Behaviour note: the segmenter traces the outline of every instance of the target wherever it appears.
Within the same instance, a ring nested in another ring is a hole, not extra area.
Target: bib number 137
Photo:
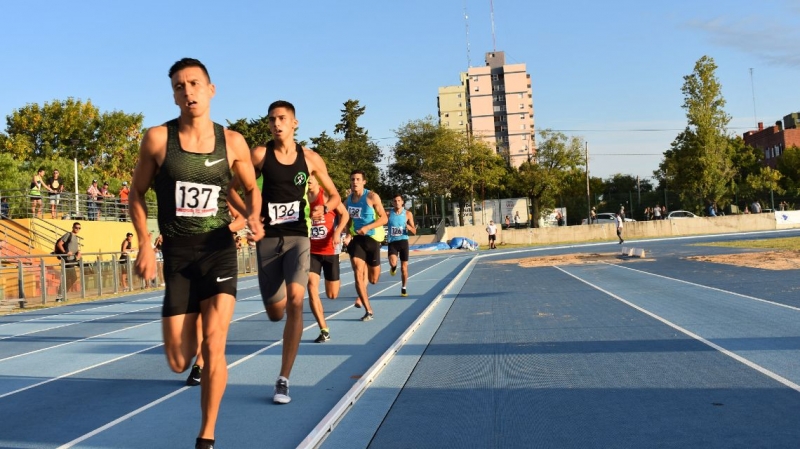
[[[175,190],[176,210],[176,216],[195,217],[207,217],[216,215],[218,208],[218,200],[221,187],[189,182],[177,181]]]

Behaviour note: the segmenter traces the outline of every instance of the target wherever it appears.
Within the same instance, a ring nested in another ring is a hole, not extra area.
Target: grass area
[[[789,237],[787,238],[764,239],[754,240],[747,240],[727,242],[715,242],[694,244],[693,246],[708,246],[725,247],[746,248],[765,249],[788,250],[800,250],[800,237]]]

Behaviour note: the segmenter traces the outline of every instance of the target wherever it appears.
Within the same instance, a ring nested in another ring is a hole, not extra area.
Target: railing
[[[83,253],[83,257],[97,261],[83,263],[83,259],[76,262],[65,262],[52,255],[41,256],[29,255],[11,256],[3,255],[0,265],[0,305],[13,306],[23,308],[27,305],[40,304],[45,305],[61,301],[90,299],[130,291],[141,291],[158,288],[164,286],[163,259],[157,257],[156,279],[148,282],[135,273],[133,256],[124,261],[120,261],[117,253]],[[239,274],[254,273],[257,269],[255,246],[247,246],[239,248],[237,254]]]
[[[78,194],[76,208],[76,194],[65,192],[60,194],[57,204],[51,204],[51,200],[56,201],[46,192],[42,194],[41,211],[37,208],[36,218],[62,219],[66,220],[111,221],[130,221],[127,203],[122,203],[119,198],[108,197],[101,202],[90,199],[86,193]],[[30,196],[27,191],[19,190],[5,190],[0,192],[0,197],[7,201],[0,207],[0,215],[4,218],[33,218],[33,213]],[[148,218],[156,218],[157,212],[156,202],[147,201]]]

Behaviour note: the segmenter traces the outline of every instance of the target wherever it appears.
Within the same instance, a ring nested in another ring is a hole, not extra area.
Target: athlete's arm
[[[328,198],[323,206],[315,206],[311,213],[311,219],[320,220],[324,217],[324,209],[326,206],[328,210],[338,210],[338,206],[343,202],[333,182],[328,173],[324,160],[316,153],[306,148],[303,151],[310,174],[314,175],[323,189],[327,194]]]
[[[349,214],[346,207],[340,202],[336,209],[336,213],[339,215],[337,225],[334,231],[333,239],[335,245],[340,244],[341,240],[341,235],[345,230],[348,226],[350,218]]]
[[[229,207],[232,207],[242,215],[246,215],[246,207],[244,202],[238,193],[238,189],[241,187],[241,183],[236,175],[229,185],[228,196]],[[266,151],[266,147],[261,146],[250,149],[250,155],[251,163],[253,164],[256,178],[261,174],[261,169],[263,165],[263,161]]]
[[[245,195],[245,210],[244,214],[249,230],[248,239],[252,241],[257,241],[264,237],[264,230],[260,219],[261,209],[261,196],[256,183],[255,172],[248,146],[242,135],[237,132],[225,129],[229,158],[232,162],[231,168],[242,187]],[[235,197],[239,197],[236,193]]]
[[[372,206],[375,211],[376,219],[373,223],[366,225],[358,230],[358,233],[364,235],[370,230],[386,225],[388,222],[388,217],[385,211],[380,198],[377,194],[372,191],[370,191],[367,197],[367,203]]]
[[[416,233],[416,228],[414,220],[413,215],[410,211],[406,210],[406,214],[407,222],[406,227],[409,233],[415,235]]]
[[[154,178],[159,165],[166,153],[167,130],[165,126],[157,126],[147,130],[140,145],[139,158],[132,178],[129,199],[129,209],[131,221],[134,227],[139,245],[139,253],[135,263],[136,272],[147,280],[155,279],[156,267],[155,254],[152,247],[147,222],[147,207],[145,199],[145,194],[149,188]]]

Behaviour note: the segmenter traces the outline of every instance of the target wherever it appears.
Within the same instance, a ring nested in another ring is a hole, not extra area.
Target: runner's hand
[[[155,279],[156,269],[156,264],[155,253],[152,247],[148,245],[140,247],[138,255],[135,262],[135,267],[137,274],[138,274],[147,281]]]
[[[247,226],[248,230],[247,237],[248,241],[256,242],[260,240],[264,237],[264,230],[262,222],[262,218],[258,215],[252,215],[247,220]]]

